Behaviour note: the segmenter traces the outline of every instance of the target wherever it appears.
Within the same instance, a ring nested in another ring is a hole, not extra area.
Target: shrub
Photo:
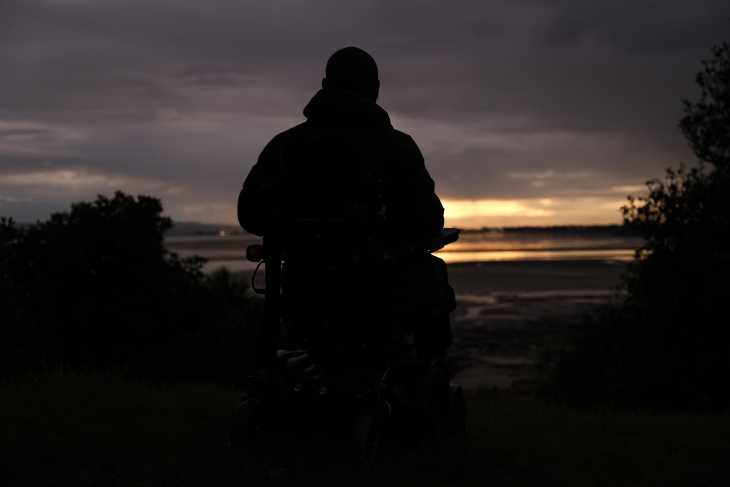
[[[645,240],[623,278],[629,295],[623,303],[600,310],[596,316],[587,316],[552,362],[553,392],[573,402],[586,404],[606,402],[632,407],[643,406],[676,409],[720,410],[730,408],[730,384],[726,380],[727,360],[730,355],[730,330],[728,323],[730,284],[730,254],[728,243],[730,232],[730,166],[726,157],[729,152],[727,133],[730,105],[726,97],[730,91],[730,45],[714,48],[715,58],[697,78],[704,82],[702,99],[696,105],[685,101],[686,116],[681,121],[680,127],[700,160],[699,166],[691,169],[668,170],[664,180],[655,179],[648,182],[649,196],[632,200],[623,208],[624,222],[638,231]],[[706,171],[703,160],[717,165],[712,171]]]
[[[228,370],[226,379],[233,380],[232,362],[240,365],[242,358],[233,356],[231,339],[250,347],[250,337],[255,318],[247,309],[245,287],[224,270],[205,278],[200,269],[205,260],[197,256],[181,259],[163,246],[163,233],[173,225],[170,218],[161,216],[162,206],[158,199],[145,196],[134,197],[118,192],[111,199],[100,195],[96,201],[73,204],[70,212],[54,213],[50,220],[23,228],[16,227],[12,219],[0,219],[0,273],[1,365],[3,369],[25,369],[58,363],[81,367],[127,366],[131,375],[174,379],[219,378],[215,373]],[[230,355],[219,354],[215,344],[226,343]]]

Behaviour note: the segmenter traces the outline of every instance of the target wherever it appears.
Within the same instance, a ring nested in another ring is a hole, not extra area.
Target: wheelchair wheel
[[[239,405],[233,419],[233,423],[230,430],[230,439],[232,448],[249,448],[254,446],[258,441],[260,437],[262,426],[260,404],[255,400],[247,399]]]
[[[438,367],[433,367],[423,376],[415,391],[415,407],[412,426],[413,438],[417,443],[435,438],[442,432],[449,401],[449,380],[444,370]]]
[[[380,440],[380,432],[378,426],[372,416],[368,414],[361,414],[355,421],[352,428],[349,441],[349,448],[352,459],[359,465],[363,466],[367,466],[371,464],[376,456]]]
[[[465,430],[467,413],[466,408],[466,404],[462,388],[456,384],[451,384],[449,394],[449,405],[447,413],[447,419],[446,423],[448,433],[453,434],[457,434],[461,433]]]

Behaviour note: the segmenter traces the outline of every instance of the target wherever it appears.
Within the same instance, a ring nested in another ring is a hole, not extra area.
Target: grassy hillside
[[[462,437],[439,441],[411,451],[397,444],[384,445],[372,469],[363,469],[345,462],[338,447],[319,440],[267,438],[256,452],[231,451],[226,445],[226,429],[241,395],[240,391],[201,385],[156,385],[130,381],[117,374],[88,376],[74,373],[54,373],[39,377],[30,376],[0,379],[0,469],[5,485],[155,485],[268,485],[353,486],[364,485],[433,486],[628,485],[730,485],[730,415],[653,415],[649,413],[572,410],[558,405],[535,402],[499,402],[470,397],[468,432]]]

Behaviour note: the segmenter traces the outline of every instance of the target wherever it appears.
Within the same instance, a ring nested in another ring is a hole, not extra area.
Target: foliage
[[[707,69],[697,77],[706,92],[698,104],[685,103],[688,113],[680,125],[700,158],[716,164],[715,170],[707,172],[702,164],[687,171],[683,165],[676,171],[668,169],[664,180],[655,179],[648,182],[649,196],[636,200],[629,197],[629,204],[623,208],[624,221],[638,231],[646,241],[623,277],[629,294],[624,303],[601,310],[596,317],[589,317],[575,330],[566,347],[554,361],[553,377],[554,392],[577,403],[611,402],[627,406],[713,410],[730,409],[730,383],[726,381],[727,360],[730,355],[730,328],[728,324],[730,284],[730,254],[728,243],[730,232],[730,164],[723,164],[723,157],[730,153],[730,142],[727,131],[730,105],[721,99],[730,91],[727,45],[713,50],[717,59],[705,63]],[[715,104],[706,104],[706,97],[714,96]],[[725,130],[725,138],[713,136]],[[720,66],[725,74],[720,78]]]
[[[668,168],[665,181],[653,180],[648,183],[649,197],[639,199],[639,206],[632,198],[629,205],[623,208],[624,218],[637,228],[646,241],[632,265],[627,280],[631,305],[642,307],[657,307],[652,311],[670,317],[681,309],[690,313],[683,318],[706,315],[703,309],[709,310],[721,302],[728,287],[730,256],[727,238],[730,233],[730,196],[727,190],[730,185],[730,167],[721,167],[707,174],[701,165],[688,171],[682,167],[676,172]]]
[[[699,159],[720,166],[728,166],[730,162],[730,44],[725,43],[711,48],[715,58],[703,62],[705,69],[696,75],[696,83],[703,89],[700,101],[693,103],[687,100],[683,100],[686,115],[680,121],[680,128],[691,147]]]
[[[0,220],[0,247],[3,251],[0,270],[0,317],[3,323],[0,338],[1,365],[3,369],[33,368],[49,362],[94,367],[110,364],[126,365],[134,375],[187,379],[215,374],[210,363],[223,360],[216,349],[218,343],[242,340],[252,326],[254,317],[245,315],[246,301],[245,288],[224,270],[204,279],[200,269],[204,260],[198,256],[181,259],[163,246],[163,232],[172,226],[170,218],[161,216],[162,206],[158,199],[145,196],[134,197],[118,192],[111,199],[100,195],[96,201],[73,204],[70,212],[54,213],[49,221],[22,228],[16,227],[11,219]],[[231,354],[223,361],[231,362]]]

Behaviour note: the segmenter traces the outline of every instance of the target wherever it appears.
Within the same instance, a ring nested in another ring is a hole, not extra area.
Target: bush
[[[685,102],[686,115],[680,126],[700,160],[699,166],[691,169],[668,170],[664,180],[648,181],[649,194],[647,198],[633,199],[622,209],[625,223],[640,232],[645,241],[623,279],[629,293],[625,302],[600,310],[596,316],[587,316],[569,339],[565,348],[552,359],[553,392],[575,403],[591,404],[608,402],[631,407],[645,406],[675,409],[721,410],[730,408],[730,385],[726,378],[730,348],[730,329],[728,325],[730,282],[730,254],[728,243],[730,232],[730,166],[726,159],[730,147],[718,145],[729,140],[718,135],[728,126],[730,105],[725,98],[730,90],[730,46],[712,49],[716,57],[697,78],[704,81],[702,100],[696,104]],[[702,160],[717,165],[712,171],[706,171]],[[711,78],[716,83],[710,91],[705,90]],[[718,79],[725,83],[724,91],[717,86]]]
[[[243,366],[256,318],[249,308],[245,285],[236,281],[226,270],[205,278],[200,269],[205,260],[198,256],[182,259],[166,250],[163,244],[163,233],[173,225],[171,219],[161,216],[162,206],[158,199],[145,196],[134,197],[118,192],[110,199],[100,195],[95,202],[73,203],[71,211],[53,214],[49,221],[22,228],[16,227],[12,219],[0,219],[0,293],[0,319],[3,324],[0,334],[0,366],[4,369],[26,369],[59,363],[80,367],[126,366],[133,376],[152,376],[165,379],[234,379],[237,374],[232,369]],[[232,343],[244,344],[241,351],[234,350]],[[219,352],[222,343],[228,355]]]

